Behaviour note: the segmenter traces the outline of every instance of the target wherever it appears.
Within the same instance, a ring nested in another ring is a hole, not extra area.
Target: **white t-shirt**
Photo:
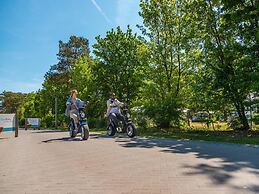
[[[119,105],[120,107],[123,103],[116,99],[112,100],[114,99],[110,99],[108,100],[107,101],[107,115],[109,115],[111,113],[120,113]]]

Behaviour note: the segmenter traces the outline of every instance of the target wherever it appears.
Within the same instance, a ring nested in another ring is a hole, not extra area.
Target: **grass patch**
[[[211,122],[208,129],[208,127],[206,123],[207,122],[191,122],[190,124],[190,128],[193,130],[213,130],[215,129],[217,130],[227,130],[228,128],[227,123],[225,122],[220,122],[216,121],[218,122],[214,122],[214,127],[215,128],[213,129]]]
[[[138,135],[148,137],[172,138],[179,139],[200,140],[218,142],[225,142],[241,144],[252,144],[259,145],[259,131],[251,131],[243,132],[245,131],[224,130],[217,130],[213,131],[209,130],[168,130],[148,129],[145,129],[147,130],[140,130],[138,131]]]

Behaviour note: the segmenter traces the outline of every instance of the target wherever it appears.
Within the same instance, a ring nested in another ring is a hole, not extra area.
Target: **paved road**
[[[138,138],[131,139],[121,136],[110,138],[96,134],[91,134],[91,138],[87,141],[82,141],[68,138],[66,132],[41,131],[20,131],[18,138],[14,138],[14,133],[1,133],[0,138],[0,193],[93,193],[164,193],[187,194],[202,193],[206,194],[221,193],[229,194],[244,193],[259,193],[259,148],[240,145],[192,141],[180,141],[168,139]]]

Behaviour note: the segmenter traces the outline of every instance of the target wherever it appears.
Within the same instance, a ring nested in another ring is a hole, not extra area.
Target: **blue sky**
[[[8,91],[23,92],[25,93],[35,91],[41,88],[41,85],[44,79],[44,75],[49,69],[51,65],[57,63],[56,55],[58,51],[58,41],[61,40],[67,42],[71,35],[82,36],[89,39],[90,46],[95,43],[95,37],[98,35],[104,36],[107,31],[120,25],[124,30],[128,24],[137,32],[136,24],[140,24],[142,20],[138,15],[139,7],[139,0],[0,0],[0,93],[4,90]]]

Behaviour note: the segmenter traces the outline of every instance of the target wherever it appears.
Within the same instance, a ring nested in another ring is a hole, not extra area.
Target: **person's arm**
[[[66,102],[66,106],[71,105],[71,97],[69,97]]]
[[[71,103],[70,99],[71,99],[70,96],[66,102],[66,106],[65,115],[68,116],[69,116],[71,107]]]
[[[77,98],[76,101],[76,105],[77,109],[84,105],[86,105],[85,101],[80,100],[82,99]]]
[[[110,104],[110,100],[107,100],[107,109],[106,116],[108,117],[111,109]]]
[[[117,99],[116,100],[116,105],[120,107],[122,107],[124,104],[125,103],[121,102]]]
[[[71,99],[71,98],[70,96],[66,102],[66,105],[68,109],[69,111],[72,104]]]

